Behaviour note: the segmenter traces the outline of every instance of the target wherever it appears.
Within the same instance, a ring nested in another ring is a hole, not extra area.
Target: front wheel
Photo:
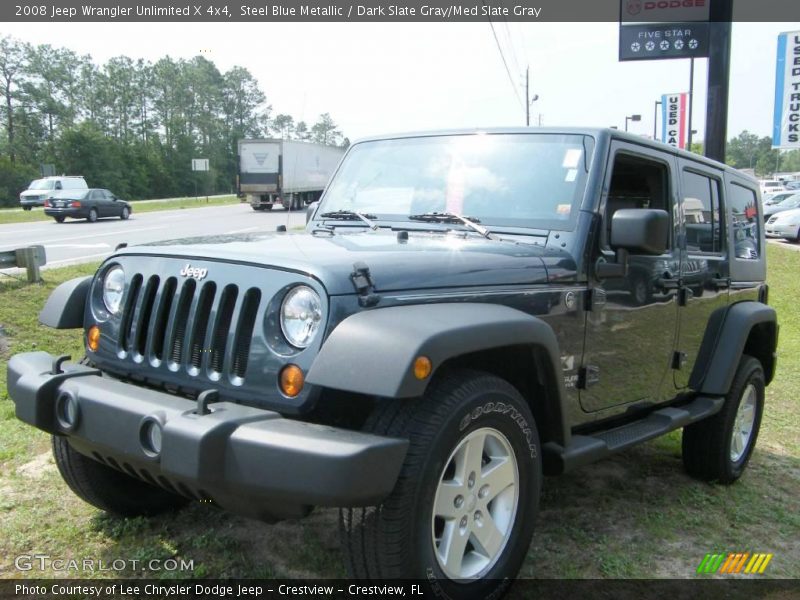
[[[496,376],[475,371],[460,370],[444,374],[432,382],[423,398],[407,401],[390,400],[377,408],[365,427],[376,434],[409,438],[410,446],[393,493],[379,506],[339,511],[343,545],[351,576],[363,579],[424,579],[441,587],[448,596],[462,598],[499,595],[517,574],[530,544],[538,505],[542,477],[538,436],[532,414],[523,398],[513,386]]]
[[[760,362],[751,356],[744,355],[740,361],[731,388],[719,413],[683,429],[682,453],[685,469],[691,475],[699,479],[729,484],[741,477],[753,453],[761,423],[765,394],[765,381],[763,369]]]
[[[128,207],[123,207],[123,208],[120,215],[120,219],[122,220],[126,220],[128,219],[130,215],[130,211]]]
[[[115,515],[127,517],[154,514],[179,508],[186,504],[188,500],[133,478],[123,473],[87,457],[74,450],[67,439],[61,436],[52,436],[52,449],[56,464],[63,479],[74,493],[83,500],[100,509]]]

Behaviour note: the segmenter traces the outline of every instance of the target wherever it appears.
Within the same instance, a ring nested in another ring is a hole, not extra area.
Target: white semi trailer
[[[239,175],[237,183],[240,196],[245,196],[254,210],[271,210],[278,203],[288,210],[298,209],[318,199],[344,153],[342,148],[306,142],[271,139],[245,139],[238,142]]]

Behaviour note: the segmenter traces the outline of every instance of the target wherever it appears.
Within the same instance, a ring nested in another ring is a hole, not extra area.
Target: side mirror
[[[55,182],[55,187],[54,185],[55,190],[60,190],[62,189],[62,185],[61,182],[57,182],[59,181]]]
[[[610,247],[616,251],[616,260],[612,263],[603,261],[596,264],[595,273],[599,279],[625,277],[628,269],[628,254],[661,256],[666,250],[669,238],[670,224],[669,214],[665,211],[657,209],[620,209],[613,213],[610,234]]]
[[[669,214],[665,210],[651,209],[620,209],[613,214],[611,226],[610,243],[611,248],[615,250],[623,249],[632,254],[647,255],[661,255],[666,251],[668,243],[670,224]]]
[[[306,212],[306,224],[308,224],[313,217],[314,213],[319,205],[319,201],[316,201],[308,205]]]

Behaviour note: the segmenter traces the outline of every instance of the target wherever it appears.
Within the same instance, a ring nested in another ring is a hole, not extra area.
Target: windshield
[[[40,180],[34,180],[30,185],[28,189],[31,190],[49,190],[53,189],[53,180],[38,179]]]
[[[374,215],[377,220],[408,221],[408,216],[436,212],[452,213],[469,217],[485,225],[565,229],[577,213],[583,193],[590,156],[586,157],[585,136],[552,134],[473,134],[382,140],[357,144],[350,151],[328,188],[319,213],[351,211]]]
[[[797,205],[800,201],[800,195],[793,195],[786,198],[779,203],[779,206],[788,207]]]

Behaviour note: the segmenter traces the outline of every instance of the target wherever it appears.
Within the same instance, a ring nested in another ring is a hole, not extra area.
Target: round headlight
[[[306,286],[298,286],[289,291],[283,301],[281,309],[281,328],[285,337],[290,344],[298,348],[306,348],[313,340],[320,326],[322,319],[322,304],[319,295],[312,289]]]
[[[125,280],[124,270],[119,266],[115,266],[106,273],[103,283],[103,301],[106,307],[111,314],[118,314],[121,306],[123,295]]]

